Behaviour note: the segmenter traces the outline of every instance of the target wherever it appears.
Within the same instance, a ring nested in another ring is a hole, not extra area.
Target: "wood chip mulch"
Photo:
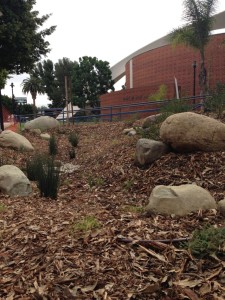
[[[19,299],[27,300],[32,299],[95,299],[99,300],[138,299],[156,299],[167,300],[192,299],[220,300],[225,299],[225,257],[210,256],[200,260],[194,257],[182,246],[180,241],[190,238],[194,230],[210,224],[220,227],[225,226],[225,217],[213,210],[201,213],[192,213],[185,217],[164,216],[160,215],[148,216],[141,209],[147,204],[152,188],[158,184],[177,185],[187,183],[194,183],[209,190],[217,201],[225,199],[225,152],[207,153],[199,152],[188,154],[169,153],[146,168],[141,168],[135,165],[134,156],[138,136],[128,137],[121,132],[129,126],[122,122],[113,123],[85,124],[65,126],[48,132],[56,135],[58,146],[57,159],[64,163],[70,163],[81,166],[74,173],[61,175],[61,183],[57,200],[41,198],[36,183],[32,182],[33,194],[28,197],[10,197],[0,193],[0,299],[8,300]],[[0,149],[2,159],[25,170],[26,159],[33,154],[6,149]],[[24,134],[34,146],[37,153],[48,152],[48,141],[41,140],[37,135],[25,132]],[[75,130],[79,136],[79,144],[76,150],[76,159],[69,159],[69,152],[71,146],[68,140],[68,133]],[[94,216],[98,226],[92,230],[77,229],[76,225],[88,216]]]

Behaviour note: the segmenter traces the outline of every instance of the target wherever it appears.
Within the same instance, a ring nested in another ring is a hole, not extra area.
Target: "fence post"
[[[110,120],[112,123],[112,105],[110,108]]]

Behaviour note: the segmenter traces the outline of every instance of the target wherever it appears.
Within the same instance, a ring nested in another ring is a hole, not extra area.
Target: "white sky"
[[[79,57],[86,56],[95,56],[99,59],[107,61],[112,66],[130,54],[159,38],[169,33],[172,29],[176,28],[182,24],[183,0],[177,0],[118,0],[111,1],[103,0],[65,0],[61,1],[45,0],[36,0],[36,5],[35,9],[39,11],[40,15],[52,13],[52,15],[46,23],[47,26],[53,25],[57,25],[55,32],[48,38],[50,45],[51,51],[45,59],[50,58],[54,63],[65,57],[78,61]],[[15,84],[14,95],[17,97],[25,96],[22,92],[21,84],[23,79],[28,77],[27,73],[19,76],[14,76],[8,81],[6,86],[2,93],[11,96],[12,92],[10,86],[11,82]],[[48,105],[47,96],[38,95],[36,100],[37,106]],[[225,10],[225,0],[218,0],[217,13]],[[28,103],[32,103],[30,95],[28,95]],[[119,89],[123,83],[120,82]]]

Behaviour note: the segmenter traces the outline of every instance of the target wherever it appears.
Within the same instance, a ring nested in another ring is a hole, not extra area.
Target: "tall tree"
[[[1,130],[4,130],[3,112],[2,107],[2,101],[1,88],[2,90],[5,86],[8,76],[8,72],[4,69],[0,70],[0,120]]]
[[[22,85],[22,91],[25,93],[30,93],[32,97],[33,103],[33,111],[35,117],[36,115],[36,100],[37,94],[44,94],[45,92],[45,90],[42,82],[41,79],[33,76],[30,76],[32,77],[23,80]]]
[[[33,10],[33,6],[36,4],[36,0],[0,0],[0,10],[2,14],[0,18],[0,69],[5,69],[10,73],[15,73],[19,74],[25,72],[30,72],[35,63],[39,61],[42,55],[46,55],[50,50],[49,46],[49,42],[45,40],[46,37],[52,34],[55,29],[55,25],[45,29],[40,29],[48,19],[50,15],[46,15],[39,17],[39,12]]]
[[[45,88],[45,91],[48,96],[48,99],[52,101],[51,107],[64,107],[65,103],[65,76],[70,77],[73,69],[77,62],[74,62],[69,59],[64,57],[63,59],[59,59],[57,63],[53,64],[52,60],[44,60],[41,64],[41,62],[37,64],[32,74],[36,77],[39,77],[42,81]]]
[[[205,66],[205,49],[210,39],[210,34],[214,20],[212,16],[215,11],[217,0],[183,0],[184,10],[184,14],[183,18],[188,24],[180,28],[174,30],[171,34],[171,39],[172,43],[177,44],[184,44],[193,48],[199,50],[200,55],[201,59],[201,66],[199,76],[199,82],[201,89],[204,95],[206,89],[206,80],[207,74]]]
[[[79,64],[74,67],[73,74],[73,94],[75,95],[74,100],[75,104],[77,104],[84,109],[86,104],[88,101],[91,107],[99,107],[100,103],[99,99],[100,95],[107,93],[110,90],[114,91],[114,83],[112,79],[110,67],[107,61],[98,60],[96,57],[91,57],[85,56],[79,59]]]

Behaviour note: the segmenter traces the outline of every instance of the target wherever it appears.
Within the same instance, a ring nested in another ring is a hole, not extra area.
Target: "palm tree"
[[[35,118],[36,116],[36,106],[35,102],[36,100],[37,94],[43,94],[45,93],[45,89],[41,80],[41,79],[32,75],[31,74],[30,78],[27,78],[23,80],[22,85],[22,89],[23,93],[30,93],[32,97],[33,103],[33,111]]]
[[[171,40],[174,45],[179,44],[184,44],[193,48],[199,50],[201,59],[201,66],[199,76],[199,82],[202,94],[204,94],[206,90],[206,74],[207,76],[205,65],[205,49],[210,39],[210,33],[212,29],[213,23],[214,20],[212,16],[215,11],[217,0],[184,0],[183,4],[184,6],[184,16],[183,18],[188,24],[172,31],[170,36]]]

